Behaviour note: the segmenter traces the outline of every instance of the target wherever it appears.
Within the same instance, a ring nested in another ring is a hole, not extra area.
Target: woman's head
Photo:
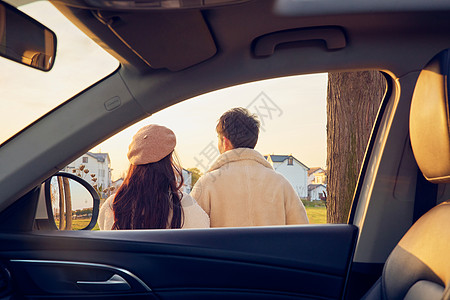
[[[146,229],[181,228],[183,220],[183,212],[181,206],[182,193],[179,191],[183,184],[183,180],[181,168],[174,160],[174,149],[176,141],[174,133],[168,128],[157,125],[149,125],[144,127],[134,136],[129,148],[128,157],[131,164],[126,177],[123,183],[116,193],[113,204],[115,219],[113,229]]]
[[[171,153],[172,153],[176,145],[176,138],[173,131],[166,127],[154,124],[153,124],[142,127],[134,136],[131,143],[129,146],[129,150],[127,155],[129,160],[132,165],[143,165],[158,162]]]

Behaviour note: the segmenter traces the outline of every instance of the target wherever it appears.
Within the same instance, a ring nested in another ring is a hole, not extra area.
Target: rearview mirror
[[[52,68],[56,51],[56,36],[51,30],[25,14],[14,7],[3,2],[0,2],[0,55],[6,58],[32,67],[44,71],[48,71]]]
[[[96,225],[99,211],[100,197],[93,187],[83,179],[72,174],[60,172],[46,180],[44,186],[48,218],[53,229],[64,230],[91,230]]]

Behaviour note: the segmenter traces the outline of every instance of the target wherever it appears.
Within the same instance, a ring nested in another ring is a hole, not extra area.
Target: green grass
[[[305,207],[309,220],[310,224],[325,224],[326,222],[326,207],[324,206],[319,206],[315,207]]]
[[[77,219],[72,221],[72,230],[79,230],[89,225],[90,219]],[[99,228],[98,223],[97,223],[92,230],[99,230]]]
[[[89,223],[91,219],[90,218],[86,218],[84,219],[73,219],[72,222],[72,230],[79,230],[85,228]],[[99,230],[99,228],[98,223],[97,223],[92,230]],[[60,222],[56,221],[57,226],[60,224],[58,223]]]

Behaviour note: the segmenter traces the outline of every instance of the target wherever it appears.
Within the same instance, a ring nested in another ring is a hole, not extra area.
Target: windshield
[[[55,8],[47,1],[40,1],[18,7],[21,10],[54,31],[57,37],[57,52],[53,69],[49,72],[45,72],[22,65],[0,57],[0,67],[2,71],[0,75],[0,89],[2,94],[0,98],[0,144],[46,113],[114,71],[118,66],[118,61],[97,45],[69,21]]]

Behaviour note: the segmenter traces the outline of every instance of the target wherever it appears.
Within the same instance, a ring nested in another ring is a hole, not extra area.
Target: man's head
[[[256,145],[258,138],[260,123],[256,115],[251,114],[246,108],[233,108],[224,113],[220,118],[216,127],[219,139],[218,145],[220,153],[222,153],[235,148],[249,148],[253,149]]]

